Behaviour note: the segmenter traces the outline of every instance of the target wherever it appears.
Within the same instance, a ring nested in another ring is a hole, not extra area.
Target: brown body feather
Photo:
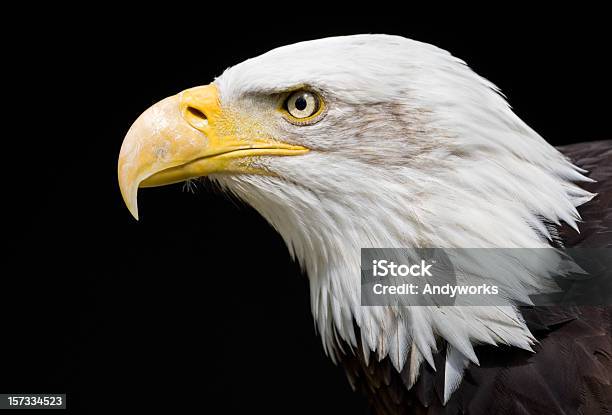
[[[379,362],[372,358],[367,366],[361,352],[344,355],[342,362],[352,386],[367,396],[374,414],[473,414],[573,414],[596,415],[612,413],[612,307],[531,307],[522,309],[523,315],[538,342],[533,353],[509,347],[478,346],[476,350],[481,366],[470,365],[460,386],[446,405],[442,404],[444,384],[444,365],[445,347],[442,343],[436,359],[437,371],[433,371],[427,364],[422,365],[418,382],[408,390],[408,373],[397,373],[388,358]],[[566,146],[559,149],[576,164],[589,171],[589,177],[597,181],[583,186],[586,190],[599,194],[594,199],[579,208],[583,220],[579,234],[565,225],[558,230],[565,247],[612,247],[612,140]]]

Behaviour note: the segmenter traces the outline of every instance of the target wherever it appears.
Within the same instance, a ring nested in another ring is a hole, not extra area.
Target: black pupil
[[[302,111],[306,108],[307,104],[307,102],[304,96],[301,96],[297,98],[295,102],[295,106],[297,110]]]

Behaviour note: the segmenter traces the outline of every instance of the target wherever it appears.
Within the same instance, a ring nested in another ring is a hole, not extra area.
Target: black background
[[[325,357],[310,314],[307,280],[291,260],[280,237],[250,208],[217,192],[201,188],[193,195],[179,185],[140,192],[141,222],[134,221],[123,204],[116,181],[116,161],[121,142],[132,121],[152,103],[188,87],[208,83],[226,68],[277,46],[330,35],[385,32],[433,43],[466,60],[472,68],[501,87],[518,114],[554,145],[609,138],[609,32],[596,10],[584,16],[570,12],[562,19],[556,17],[500,19],[500,14],[469,20],[456,16],[443,22],[436,14],[421,15],[411,10],[392,16],[334,17],[321,13],[238,17],[232,8],[212,11],[207,7],[183,9],[176,3],[177,14],[163,17],[104,10],[60,10],[23,15],[19,30],[5,37],[11,57],[4,64],[15,74],[5,78],[6,88],[17,92],[7,103],[14,111],[5,122],[4,172],[5,176],[4,257],[0,349],[0,392],[66,392],[74,413],[113,413],[121,409],[211,410],[221,413],[364,413],[365,402],[350,390],[342,371]]]

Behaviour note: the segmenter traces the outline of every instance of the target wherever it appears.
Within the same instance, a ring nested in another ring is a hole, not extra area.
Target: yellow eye
[[[298,120],[307,118],[317,113],[321,107],[319,98],[314,93],[302,90],[293,93],[286,99],[286,109],[289,114]]]

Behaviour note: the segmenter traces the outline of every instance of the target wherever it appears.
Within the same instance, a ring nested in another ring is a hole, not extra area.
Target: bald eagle
[[[326,353],[345,367],[351,385],[366,394],[376,413],[471,414],[499,413],[546,414],[603,413],[612,409],[612,313],[607,307],[409,307],[363,307],[360,303],[360,248],[397,247],[541,248],[555,246],[610,246],[612,239],[612,142],[596,142],[555,149],[514,114],[497,87],[471,70],[463,61],[434,46],[400,37],[384,35],[358,35],[320,39],[281,47],[230,68],[208,85],[187,89],[152,106],[135,121],[124,139],[118,162],[119,185],[128,210],[138,219],[137,189],[206,177],[255,208],[279,233],[309,278],[312,313]]]

